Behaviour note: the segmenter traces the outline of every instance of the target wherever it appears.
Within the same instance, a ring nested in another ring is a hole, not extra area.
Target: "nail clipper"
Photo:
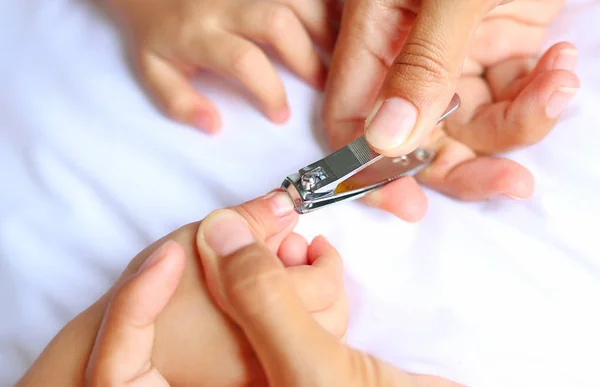
[[[304,214],[340,202],[359,198],[401,177],[416,175],[433,161],[435,154],[433,150],[421,147],[406,155],[393,158],[383,156],[371,149],[365,138],[361,136],[344,147],[288,176],[282,183],[282,188],[291,196],[297,213]],[[455,94],[445,112],[439,120],[438,124],[458,109],[461,103],[459,96]]]

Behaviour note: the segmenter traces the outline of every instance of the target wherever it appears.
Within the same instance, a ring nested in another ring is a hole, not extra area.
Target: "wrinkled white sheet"
[[[175,124],[158,114],[133,79],[122,55],[119,38],[102,13],[84,0],[18,0],[0,4],[0,385],[9,385],[17,379],[59,329],[106,290],[127,263],[143,247],[181,225],[204,217],[211,210],[248,200],[277,187],[286,175],[323,155],[316,126],[320,96],[282,69],[293,113],[292,121],[282,129],[269,124],[230,85],[209,76],[200,79],[198,86],[217,102],[224,117],[224,132],[213,138]],[[600,104],[600,34],[593,32],[600,14],[599,1],[571,1],[552,31],[551,41],[571,40],[581,49],[578,71],[583,87],[559,126],[541,144],[510,155],[531,169],[537,178],[537,191],[532,201],[465,204],[428,191],[430,202],[427,218],[414,226],[354,202],[302,217],[298,231],[308,237],[323,233],[338,247],[346,261],[347,285],[351,300],[350,343],[378,355],[409,371],[437,374],[476,387],[547,386],[600,386],[600,254],[597,248],[600,214],[597,193],[600,189],[600,142],[598,108]]]

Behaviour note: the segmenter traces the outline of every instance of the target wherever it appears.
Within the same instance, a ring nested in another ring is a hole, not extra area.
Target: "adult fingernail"
[[[218,211],[206,218],[203,222],[203,235],[208,247],[212,249],[217,256],[226,256],[254,242],[254,237],[250,230],[248,223],[239,215],[236,212],[229,210]]]
[[[558,70],[562,70],[573,71],[575,68],[577,62],[578,52],[576,49],[568,48],[570,49],[565,49],[561,50],[555,60],[553,65],[553,69]]]
[[[408,101],[401,98],[392,97],[376,105],[367,119],[365,138],[374,147],[380,149],[392,149],[400,146],[406,143],[412,133],[417,120],[418,112],[415,106]]]
[[[546,109],[546,113],[548,117],[552,118],[556,118],[561,115],[564,110],[568,104],[577,92],[578,90],[577,88],[563,87],[558,87],[551,96],[547,104]]]
[[[173,242],[169,240],[162,245],[149,256],[139,268],[138,272],[146,271],[155,266],[166,256],[169,248]]]
[[[276,190],[264,196],[264,200],[269,201],[272,208],[274,214],[278,217],[283,217],[293,212],[294,210],[294,204],[290,196],[284,191]]]

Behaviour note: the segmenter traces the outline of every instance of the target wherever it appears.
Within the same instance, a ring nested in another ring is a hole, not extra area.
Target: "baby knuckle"
[[[251,45],[241,46],[238,50],[235,50],[232,54],[231,63],[234,74],[236,74],[239,76],[246,76],[251,74],[253,69],[256,65],[256,64],[260,59],[260,53],[259,49]]]
[[[190,9],[185,12],[181,12],[173,15],[165,16],[166,20],[161,29],[161,35],[171,41],[171,43],[184,50],[193,49],[197,43],[206,33],[209,29],[212,23],[213,15],[207,14],[200,19],[196,16],[197,14],[194,9]]]
[[[268,30],[269,34],[274,37],[281,37],[288,30],[295,20],[295,15],[291,9],[286,6],[282,5],[278,5],[271,8],[267,16],[265,26]]]

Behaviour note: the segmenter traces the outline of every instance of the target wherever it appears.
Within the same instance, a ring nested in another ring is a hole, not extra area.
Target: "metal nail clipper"
[[[286,178],[282,184],[282,188],[291,196],[297,213],[304,214],[343,201],[359,198],[376,189],[381,187],[390,182],[402,177],[415,175],[431,163],[435,155],[433,151],[425,148],[419,148],[409,154],[394,158],[386,157],[377,153],[370,148],[363,135],[352,142],[322,159],[307,166]],[[459,96],[455,94],[446,110],[438,122],[439,123],[457,110],[461,104]]]

